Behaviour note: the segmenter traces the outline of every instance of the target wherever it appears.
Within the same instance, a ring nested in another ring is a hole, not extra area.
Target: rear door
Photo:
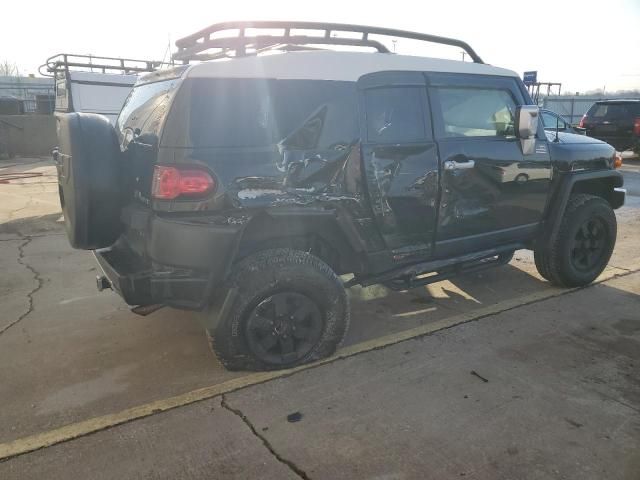
[[[526,102],[515,78],[446,74],[429,74],[429,93],[434,120],[434,130],[440,154],[442,174],[441,181],[442,193],[439,207],[436,246],[436,256],[450,256],[530,238],[542,219],[550,184],[550,161],[546,137],[540,125],[535,153],[523,156],[520,140],[515,136],[515,119],[516,107]]]
[[[394,257],[399,260],[416,255],[422,258],[431,254],[436,227],[439,170],[436,144],[432,136],[431,122],[428,113],[428,102],[424,74],[417,72],[380,72],[363,76],[358,83],[360,103],[360,110],[362,114],[361,131],[363,162],[367,181],[367,188],[376,223],[389,249],[394,250]]]

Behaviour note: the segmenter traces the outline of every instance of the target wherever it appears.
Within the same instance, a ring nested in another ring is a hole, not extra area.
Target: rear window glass
[[[164,146],[185,147],[264,147],[279,144],[291,149],[321,149],[350,144],[357,135],[357,105],[355,95],[355,83],[349,82],[306,80],[241,79],[189,79],[184,82],[172,107],[162,141]]]
[[[638,109],[640,109],[640,105],[636,104],[606,103],[595,103],[590,109],[587,116],[597,120],[621,120],[630,118],[637,114]]]
[[[134,87],[127,98],[118,118],[117,123],[117,128],[119,135],[123,136],[126,129],[139,129],[141,134],[149,134],[157,137],[170,104],[178,79],[168,80],[145,84]]]

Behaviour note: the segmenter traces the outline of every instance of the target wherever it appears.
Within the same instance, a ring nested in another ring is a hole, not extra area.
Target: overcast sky
[[[349,0],[293,1],[266,0],[208,1],[183,0],[172,2],[137,0],[99,2],[68,0],[30,0],[26,2],[3,1],[0,29],[0,60],[7,59],[16,63],[23,74],[34,73],[47,57],[60,52],[152,59],[163,59],[170,38],[173,43],[176,39],[216,22],[231,20],[260,20],[265,19],[306,20],[364,24],[417,31],[459,38],[467,41],[486,62],[514,70],[520,74],[526,70],[537,70],[539,81],[562,82],[565,92],[582,91],[606,87],[607,90],[640,88],[640,0],[575,1],[549,0],[514,1],[474,0],[409,1],[399,0],[358,2]],[[417,50],[411,42],[399,40],[396,45],[398,53],[426,54],[430,51]],[[460,52],[456,50],[449,53],[455,58],[461,58]]]

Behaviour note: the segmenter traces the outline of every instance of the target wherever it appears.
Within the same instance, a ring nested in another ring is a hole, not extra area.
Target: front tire
[[[535,264],[541,276],[558,286],[569,287],[577,287],[587,285],[597,278],[607,265],[615,245],[617,233],[617,224],[615,214],[607,201],[600,197],[586,194],[574,194],[570,198],[557,234],[550,244],[534,251]]]
[[[214,328],[207,331],[212,349],[224,366],[230,370],[273,370],[293,367],[329,356],[334,352],[343,339],[348,329],[350,315],[347,295],[341,281],[326,263],[317,257],[306,252],[281,248],[262,251],[249,256],[237,264],[229,280],[229,287],[236,290],[232,304]]]

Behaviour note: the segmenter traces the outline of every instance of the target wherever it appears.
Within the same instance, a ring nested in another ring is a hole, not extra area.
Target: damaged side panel
[[[370,202],[377,226],[384,238],[387,248],[392,249],[394,261],[402,261],[414,256],[423,258],[431,253],[437,220],[437,208],[439,189],[439,172],[437,148],[432,135],[424,75],[417,72],[382,72],[364,76],[359,82],[360,96],[360,109],[363,113],[361,122],[362,154]]]

